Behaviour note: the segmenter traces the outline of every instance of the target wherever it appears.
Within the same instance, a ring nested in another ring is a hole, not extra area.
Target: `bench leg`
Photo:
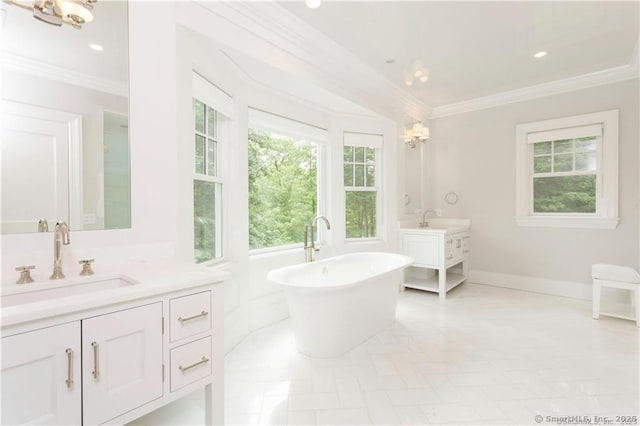
[[[600,313],[601,290],[601,284],[599,280],[593,279],[593,294],[592,315],[594,319],[599,319]]]

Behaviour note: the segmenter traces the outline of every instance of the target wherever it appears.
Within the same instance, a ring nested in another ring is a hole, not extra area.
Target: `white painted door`
[[[38,424],[77,425],[81,423],[80,342],[80,321],[38,330],[1,339],[1,370],[0,374],[1,390],[1,425]]]
[[[99,316],[82,321],[83,351],[83,424],[88,425],[100,424],[162,396],[163,392],[162,379],[162,302],[152,304]]]
[[[1,233],[36,232],[39,219],[44,218],[51,224],[61,220],[65,221],[74,229],[82,229],[82,117],[76,114],[14,102],[2,100],[0,104],[2,115],[0,122],[2,131],[0,136],[1,160],[1,223]]]
[[[69,185],[68,181],[69,133],[66,125],[62,123],[42,120],[38,118],[15,116],[6,113],[3,118],[2,133],[2,233],[29,232],[36,232],[39,218],[46,218],[50,224],[60,220],[69,221]]]

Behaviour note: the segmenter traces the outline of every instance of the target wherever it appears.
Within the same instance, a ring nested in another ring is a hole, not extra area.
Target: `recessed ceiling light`
[[[390,58],[385,61],[388,64],[392,64],[396,61],[394,60],[396,59]]]
[[[314,9],[319,7],[321,4],[321,0],[305,0],[306,5],[310,8]]]
[[[102,45],[93,43],[91,44],[89,44],[89,48],[96,51],[103,51],[104,49]]]
[[[545,51],[540,51],[534,54],[534,58],[541,58],[547,55],[547,52]]]

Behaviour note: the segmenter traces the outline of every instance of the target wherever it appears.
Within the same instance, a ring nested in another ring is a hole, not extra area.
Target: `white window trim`
[[[615,229],[619,223],[618,210],[618,109],[600,112],[537,122],[525,123],[516,126],[516,220],[518,226],[584,228]],[[602,145],[598,152],[597,189],[596,214],[548,214],[532,213],[532,180],[530,174],[530,150],[527,135],[531,133],[545,131],[590,125],[601,124],[603,128]]]
[[[383,151],[383,135],[377,134],[350,132],[345,131],[343,135],[343,148],[347,146],[358,147],[373,148],[375,155],[375,162],[374,164],[376,173],[375,186],[371,187],[349,186],[343,186],[343,210],[342,212],[343,218],[346,213],[346,196],[347,192],[358,192],[365,191],[376,192],[376,237],[346,237],[346,227],[343,237],[346,244],[365,242],[376,242],[383,241],[382,233],[384,224],[383,217],[383,186],[380,181],[383,177],[382,163]],[[340,170],[344,172],[344,159],[340,164]],[[341,181],[344,182],[344,176],[341,176]],[[346,216],[345,218],[345,228],[346,226]]]
[[[218,142],[217,149],[217,176],[210,176],[194,172],[195,144],[190,145],[191,207],[194,203],[193,183],[195,180],[220,184],[221,192],[217,197],[219,202],[216,209],[216,214],[221,222],[220,232],[216,234],[216,246],[222,251],[222,255],[202,262],[197,265],[215,266],[228,262],[227,255],[229,249],[226,235],[228,235],[228,192],[225,184],[227,172],[227,165],[233,128],[232,123],[235,116],[235,100],[212,83],[200,76],[196,71],[192,69],[192,84],[191,101],[196,98],[218,112],[218,134],[215,140]],[[193,124],[195,120],[193,109],[191,109],[190,117],[191,137],[194,133]],[[192,259],[195,241],[192,229],[192,236],[190,244]],[[193,209],[191,218],[191,227],[193,230]]]

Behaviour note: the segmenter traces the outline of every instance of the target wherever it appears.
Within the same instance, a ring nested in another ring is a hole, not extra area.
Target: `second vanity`
[[[4,287],[0,302],[2,306],[1,350],[2,424],[124,424],[201,388],[205,389],[206,424],[224,424],[223,363],[223,281],[227,273],[189,264],[139,265],[125,269],[117,274],[84,277]]]
[[[468,276],[468,259],[470,238],[469,237],[470,221],[466,219],[439,219],[429,221],[429,225],[425,227],[415,226],[400,226],[400,243],[401,253],[414,258],[414,264],[405,271],[405,277],[402,287],[415,289],[437,293],[441,301],[445,300],[447,292],[464,282]]]

